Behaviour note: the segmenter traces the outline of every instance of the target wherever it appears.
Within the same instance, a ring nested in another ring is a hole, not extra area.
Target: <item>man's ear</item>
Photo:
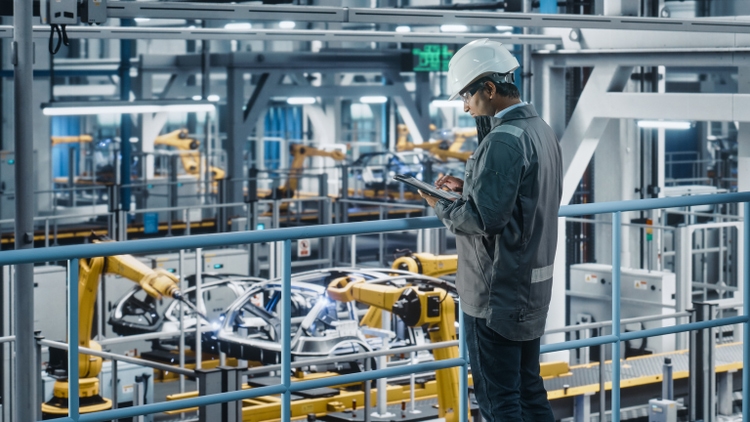
[[[487,92],[490,99],[496,94],[496,87],[493,82],[487,81],[484,83],[484,87]]]

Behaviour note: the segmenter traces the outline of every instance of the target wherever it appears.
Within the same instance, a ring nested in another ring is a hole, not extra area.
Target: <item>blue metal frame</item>
[[[78,375],[78,259],[119,254],[148,253],[179,249],[188,249],[265,242],[283,242],[282,257],[283,299],[281,311],[282,379],[281,385],[211,395],[178,401],[158,403],[80,415],[78,395],[71,394],[69,401],[69,417],[59,421],[103,421],[233,401],[267,395],[282,394],[282,420],[290,420],[290,396],[292,392],[386,377],[391,377],[458,366],[462,369],[459,381],[462,391],[466,391],[468,363],[463,335],[459,347],[459,358],[377,370],[322,379],[291,383],[291,317],[290,295],[291,283],[291,239],[326,237],[443,227],[442,223],[434,217],[406,219],[229,233],[114,243],[105,243],[0,252],[0,265],[4,265],[69,260],[69,336],[70,348],[68,356],[69,384],[71,391],[77,391],[79,382]],[[744,323],[743,368],[750,362],[750,313],[748,307],[750,303],[750,224],[744,224],[744,263],[743,290],[745,309],[742,316],[627,333],[620,332],[620,290],[621,212],[727,203],[744,203],[745,222],[750,218],[750,192],[726,194],[639,200],[563,206],[559,213],[561,217],[612,213],[613,268],[612,295],[613,334],[609,335],[542,346],[542,353],[608,344],[613,344],[612,358],[614,363],[620,360],[619,343],[632,339],[669,334],[725,325]],[[612,365],[612,421],[619,421],[620,391],[620,365]],[[750,371],[743,370],[743,420],[750,420]],[[467,394],[459,395],[459,412],[461,421],[466,421],[468,414]],[[463,317],[458,323],[463,332]]]
[[[612,343],[612,377],[611,396],[612,422],[620,422],[620,387],[619,383],[620,377],[620,335],[621,331],[620,322],[621,270],[621,212],[613,212],[612,221],[612,331],[617,337],[617,341]]]

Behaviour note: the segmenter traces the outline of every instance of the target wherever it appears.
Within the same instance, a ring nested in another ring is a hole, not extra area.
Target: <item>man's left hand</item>
[[[423,192],[424,191],[418,190],[419,194],[425,199],[430,206],[434,208],[437,202],[438,202],[438,198]]]

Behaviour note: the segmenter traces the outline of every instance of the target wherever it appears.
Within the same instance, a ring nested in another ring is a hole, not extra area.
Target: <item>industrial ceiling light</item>
[[[504,25],[498,25],[494,27],[496,28],[495,29],[500,32],[511,32],[513,31],[513,27],[512,26]]]
[[[219,102],[220,98],[219,95],[212,94],[207,97],[207,100],[210,102]]]
[[[166,112],[209,112],[214,111],[216,107],[214,103],[195,101],[188,102],[180,101],[135,101],[131,102],[117,101],[100,101],[96,102],[60,102],[46,103],[42,104],[43,115],[51,116],[90,115],[121,114],[140,114]]]
[[[294,29],[296,25],[297,24],[293,21],[282,21],[279,23],[279,27],[282,29]]]
[[[653,120],[639,120],[637,124],[639,128],[650,129],[662,129],[685,130],[692,128],[692,123],[688,121],[675,121]]]
[[[460,24],[445,24],[440,26],[440,31],[443,32],[467,32],[468,30],[468,26]]]
[[[199,101],[203,98],[202,97],[201,95],[196,95],[192,96],[192,98],[194,101]]]
[[[360,102],[366,104],[382,104],[387,102],[388,98],[385,96],[364,96],[360,98]]]
[[[134,18],[134,21],[138,23],[141,23],[148,22],[152,19],[148,18]]]
[[[406,33],[411,32],[411,30],[410,26],[402,25],[395,27],[395,31],[399,33]]]
[[[247,30],[252,28],[252,24],[248,22],[236,22],[232,23],[229,23],[225,24],[224,28],[226,29],[235,30]]]
[[[287,98],[286,102],[291,105],[307,105],[314,104],[317,100],[313,97],[289,97],[291,98]]]
[[[454,108],[463,109],[463,101],[455,101],[457,100],[452,101],[444,99],[437,99],[431,101],[430,105],[439,108]]]

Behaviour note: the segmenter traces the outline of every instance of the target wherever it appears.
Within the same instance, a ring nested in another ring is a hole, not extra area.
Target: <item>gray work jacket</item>
[[[530,103],[510,111],[500,119],[489,116],[476,117],[479,145],[467,162],[462,197],[454,202],[440,200],[435,207],[436,214],[456,237],[459,261],[456,283],[463,311],[474,317],[487,319],[487,325],[502,336],[515,341],[533,340],[543,334],[551,296],[553,267],[557,243],[558,213],[562,192],[562,166],[559,142],[552,130],[538,115]]]

